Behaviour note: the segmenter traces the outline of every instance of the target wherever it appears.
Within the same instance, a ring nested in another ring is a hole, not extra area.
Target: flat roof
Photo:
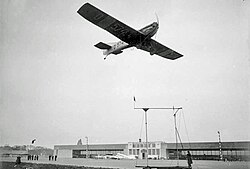
[[[177,147],[182,148],[183,145],[183,149],[218,149],[219,147],[219,142],[194,142],[190,143],[182,143],[182,146],[179,142]],[[221,148],[224,149],[246,149],[250,150],[250,141],[241,141],[239,142],[221,142]],[[167,143],[167,149],[176,149],[176,143]]]
[[[218,149],[219,147],[219,142],[196,142],[186,143],[182,143],[182,146],[179,142],[178,144],[178,148],[181,149],[195,150],[202,149],[209,149],[207,150]],[[127,149],[128,144],[131,143],[141,143],[139,142],[129,142],[126,144],[90,144],[88,145],[88,149],[94,150],[105,149],[113,150],[122,149]],[[245,149],[250,150],[250,141],[238,141],[234,142],[221,142],[222,149]],[[55,149],[76,150],[78,150],[87,149],[86,144],[84,145],[55,145],[54,148]],[[168,143],[160,142],[166,144],[166,149],[171,149],[175,150],[176,148],[176,143]],[[159,141],[157,141],[154,143],[159,143]],[[149,143],[153,143],[152,141]],[[182,147],[183,145],[183,149]]]
[[[127,144],[89,144],[88,147],[88,149],[125,149],[127,148]],[[86,144],[84,145],[56,145],[55,144],[54,149],[69,149],[80,150],[85,149],[87,148]]]

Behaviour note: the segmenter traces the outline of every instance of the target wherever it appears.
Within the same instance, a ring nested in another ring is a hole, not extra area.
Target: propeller
[[[157,13],[155,13],[158,25],[159,27],[159,19]]]
[[[159,19],[157,13],[155,13],[157,21],[158,27],[159,29]],[[157,33],[156,31],[155,38],[156,40],[157,34]]]

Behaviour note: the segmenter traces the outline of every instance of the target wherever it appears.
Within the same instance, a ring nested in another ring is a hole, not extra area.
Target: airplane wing
[[[146,40],[146,42],[142,44],[139,48],[140,49],[144,50],[148,52],[150,52],[150,54],[155,54],[168,59],[174,60],[183,56],[183,55],[167,47],[156,41],[152,39],[148,39],[150,40]]]
[[[85,3],[77,12],[83,17],[94,24],[107,31],[120,39],[125,42],[131,45],[137,44],[138,42],[142,41],[146,38],[145,35],[134,29],[130,27],[116,19],[110,16],[104,12],[99,9],[88,3]]]

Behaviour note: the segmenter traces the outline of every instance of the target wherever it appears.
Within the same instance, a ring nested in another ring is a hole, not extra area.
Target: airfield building
[[[177,144],[178,152],[176,148],[176,143],[167,143],[159,141],[154,142],[148,142],[148,157],[152,159],[177,159],[177,152],[180,159],[185,159],[188,150],[192,155],[193,159],[200,160],[220,160],[220,159],[233,161],[238,160],[250,160],[250,141],[232,142],[222,142],[220,147],[218,142],[201,142],[187,143]],[[92,158],[113,156],[119,153],[129,156],[135,156],[140,159],[145,159],[147,150],[145,142],[130,142],[126,144],[101,144],[79,145],[54,145],[54,154],[58,156],[58,158]]]

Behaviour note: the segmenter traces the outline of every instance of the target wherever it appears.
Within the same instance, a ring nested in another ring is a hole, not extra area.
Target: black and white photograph
[[[1,0],[0,6],[0,169],[97,169],[101,168],[118,169],[250,169],[250,4],[250,0],[139,0],[135,1],[131,0],[51,0]]]

